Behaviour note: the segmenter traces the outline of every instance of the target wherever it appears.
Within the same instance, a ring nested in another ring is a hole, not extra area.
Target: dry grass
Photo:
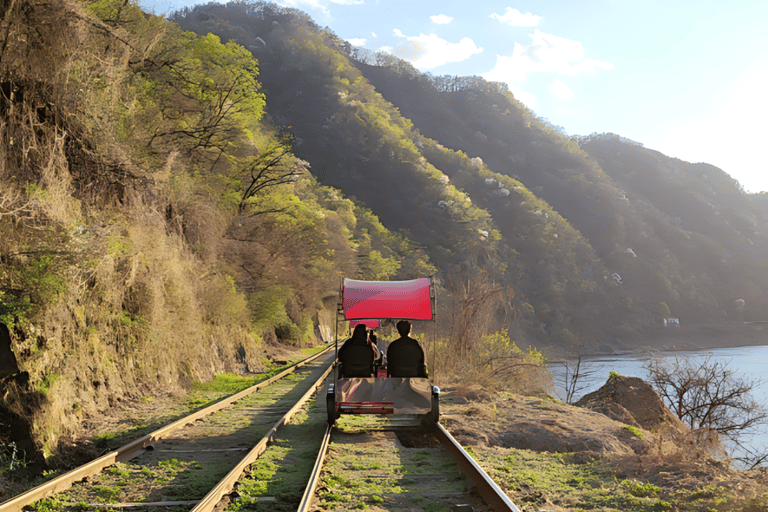
[[[246,302],[217,260],[227,222],[213,201],[200,194],[201,185],[184,174],[184,163],[172,152],[157,171],[141,171],[142,157],[129,142],[120,144],[115,121],[118,88],[101,87],[97,84],[118,83],[126,77],[128,46],[115,42],[126,35],[87,16],[79,2],[15,3],[0,24],[0,38],[6,42],[0,63],[0,82],[13,84],[0,100],[0,278],[9,283],[40,254],[51,256],[53,263],[48,271],[62,283],[63,291],[43,304],[36,304],[10,336],[21,369],[29,374],[29,384],[8,384],[3,391],[5,406],[29,419],[33,438],[47,455],[54,455],[59,440],[72,434],[84,419],[116,405],[122,398],[176,390],[194,380],[208,380],[218,373],[263,370],[264,344],[251,330]]]

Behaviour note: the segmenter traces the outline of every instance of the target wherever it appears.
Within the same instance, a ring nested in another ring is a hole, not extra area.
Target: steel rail
[[[323,385],[325,380],[334,369],[335,364],[331,364],[328,368],[309,390],[274,426],[228,474],[204,497],[189,512],[212,512],[220,502],[224,495],[229,494],[247,467],[255,461],[259,456],[265,452],[269,444],[273,441],[278,431],[287,423],[316,392]]]
[[[434,434],[442,444],[446,447],[465,475],[470,478],[477,487],[481,498],[496,512],[521,512],[508,497],[504,492],[474,460],[443,426],[438,423],[434,427]],[[328,424],[318,456],[303,497],[296,512],[307,512],[310,508],[320,476],[321,471],[333,428]]]
[[[318,358],[333,348],[332,344],[321,351],[292,365],[282,372],[267,380],[250,387],[190,415],[178,420],[117,449],[57,477],[39,486],[35,487],[0,504],[0,512],[19,512],[26,506],[39,500],[64,491],[70,488],[72,484],[97,473],[117,462],[124,462],[137,456],[154,443],[185,426],[214,413],[282,378]]]
[[[460,467],[463,473],[471,479],[477,487],[480,495],[485,502],[497,512],[521,512],[501,489],[463,448],[443,426],[438,423],[435,429],[436,436],[439,440],[449,451]]]
[[[331,434],[334,426],[328,423],[315,464],[311,473],[310,478],[299,506],[296,512],[307,512],[312,502],[317,485],[320,479],[320,475],[325,457],[330,441]]]

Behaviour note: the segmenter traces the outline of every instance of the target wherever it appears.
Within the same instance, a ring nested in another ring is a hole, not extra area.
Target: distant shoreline
[[[600,349],[592,350],[582,354],[587,357],[618,356],[656,352],[696,351],[713,349],[758,346],[768,346],[768,322],[757,322],[753,323],[711,324],[706,323],[688,324],[672,327],[660,327],[647,331],[643,334],[629,334],[616,336],[613,346],[610,342],[604,342]],[[551,360],[559,360],[577,357],[577,353],[571,352],[555,345],[541,348]]]
[[[753,323],[714,324],[691,324],[672,327],[661,327],[645,339],[634,339],[633,344],[637,347],[629,350],[624,347],[609,354],[594,353],[589,355],[614,355],[640,353],[651,351],[691,351],[724,348],[730,348],[768,345],[768,322],[757,322]]]

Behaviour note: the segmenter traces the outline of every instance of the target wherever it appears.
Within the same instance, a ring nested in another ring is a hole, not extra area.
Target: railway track
[[[91,508],[138,507],[145,508],[176,506],[198,511],[208,510],[199,504],[211,502],[208,492],[226,493],[220,481],[232,482],[231,471],[245,466],[260,455],[281,427],[289,421],[313,395],[332,369],[334,350],[330,347],[296,364],[270,379],[178,420],[124,446],[0,504],[0,512],[18,512],[27,507],[39,508],[40,500],[55,500],[44,504],[42,508],[57,510]]]
[[[427,427],[412,421],[348,417],[342,417],[334,428],[327,427],[317,459],[298,509],[299,512],[335,511],[339,512],[364,509],[381,510],[427,510],[520,512],[516,506],[443,426],[439,424]]]
[[[328,427],[324,395],[315,391],[326,386],[334,351],[323,351],[275,377],[166,426],[104,456],[0,504],[0,512],[28,510],[164,510],[202,512],[245,509],[260,511],[298,510],[304,512],[358,510],[412,510],[417,506],[431,510],[429,504],[441,504],[444,510],[470,511],[520,511],[441,425],[425,428],[409,417],[343,416],[334,427]]]

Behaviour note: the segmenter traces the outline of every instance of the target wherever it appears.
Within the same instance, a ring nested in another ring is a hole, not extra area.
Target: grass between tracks
[[[206,382],[195,382],[191,385],[193,391],[178,401],[177,405],[162,415],[148,421],[145,419],[137,420],[135,425],[115,432],[105,432],[92,438],[98,450],[102,451],[115,449],[156,430],[162,426],[215,403],[233,394],[265,381],[284,371],[299,360],[295,360],[280,364],[276,364],[269,361],[265,362],[266,372],[248,376],[240,376],[230,373],[224,373],[216,375],[213,380]],[[302,359],[309,357],[326,348],[322,346],[301,350]],[[295,374],[291,374],[286,377],[287,380],[296,380]],[[148,406],[151,401],[149,396],[146,400]],[[128,420],[132,419],[129,415]]]
[[[319,450],[325,428],[327,418],[325,409],[324,394],[311,400],[280,432],[279,436],[251,466],[236,488],[240,498],[227,508],[228,512],[247,511],[282,512],[295,511],[301,499]],[[258,501],[265,497],[275,497],[277,501]]]
[[[330,446],[315,504],[321,510],[347,511],[352,510],[423,510],[427,512],[448,512],[457,499],[464,499],[466,487],[464,477],[450,454],[427,432],[417,428],[391,432],[377,432],[372,423],[389,423],[389,419],[362,416],[343,416],[338,421],[338,430]]]
[[[98,475],[88,479],[95,484],[89,488],[74,486],[68,491],[54,498],[42,499],[30,507],[37,512],[78,511],[93,511],[105,509],[111,504],[119,502],[145,501],[153,488],[168,486],[163,495],[163,500],[185,500],[191,497],[204,495],[221,477],[222,469],[225,473],[227,468],[222,468],[217,472],[205,471],[201,465],[194,461],[182,462],[176,459],[170,459],[151,466],[144,465],[140,466],[123,463],[118,463]],[[172,482],[172,486],[167,485]]]

